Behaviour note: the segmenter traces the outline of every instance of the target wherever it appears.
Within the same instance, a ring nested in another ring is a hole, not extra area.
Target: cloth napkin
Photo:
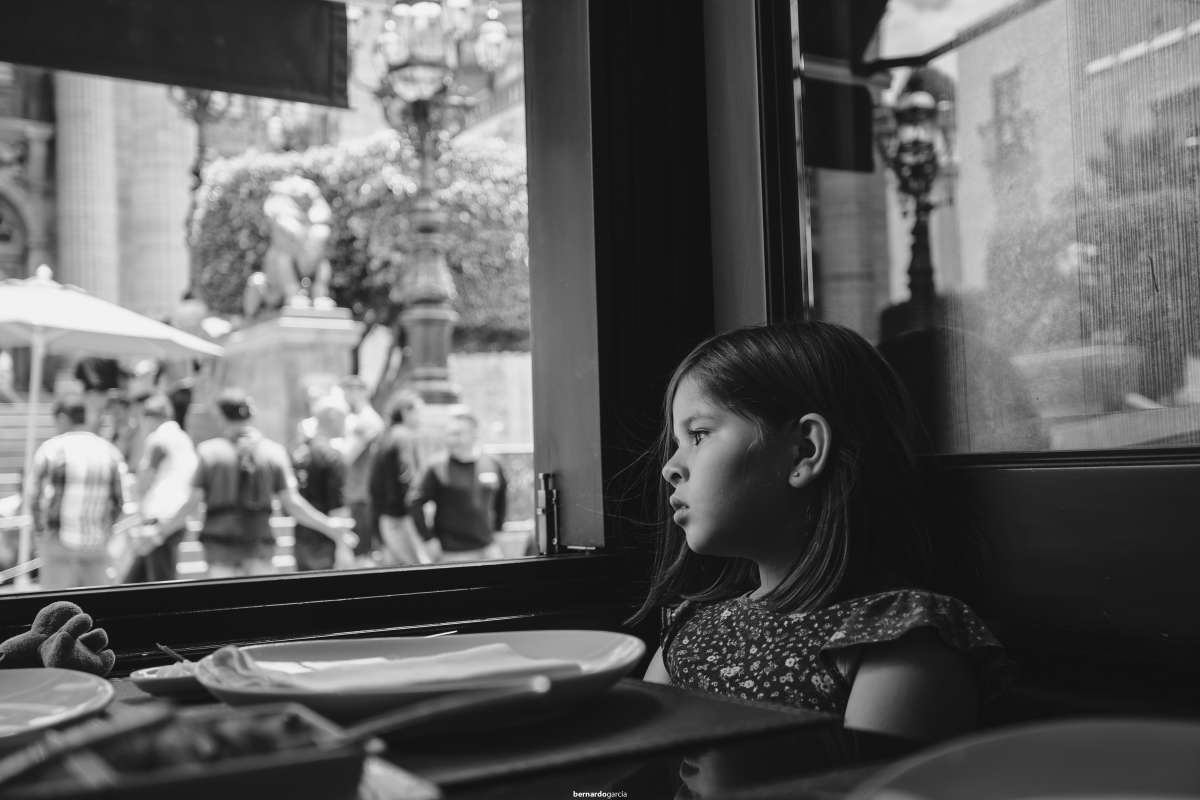
[[[542,674],[552,678],[582,672],[579,662],[557,659],[537,659],[523,656],[504,643],[495,643],[432,655],[401,658],[373,658],[317,662],[258,662],[236,647],[225,647],[203,660],[200,669],[206,670],[219,681],[237,686],[261,686],[298,689],[319,692],[364,691],[393,689],[437,683],[514,678]]]

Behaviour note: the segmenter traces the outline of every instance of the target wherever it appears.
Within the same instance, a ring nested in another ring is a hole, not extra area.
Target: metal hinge
[[[537,475],[538,480],[535,495],[535,509],[538,541],[543,553],[550,554],[560,553],[558,515],[558,494],[554,473],[542,472]]]
[[[538,473],[538,487],[536,491],[535,506],[538,540],[541,551],[546,554],[553,554],[567,552],[597,552],[600,547],[584,545],[567,545],[562,543],[560,537],[559,492],[556,486],[556,477],[554,473]]]

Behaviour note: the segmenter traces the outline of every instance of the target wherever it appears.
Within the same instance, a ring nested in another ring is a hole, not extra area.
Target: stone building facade
[[[26,277],[39,263],[49,263],[60,281],[75,284],[91,293],[153,317],[167,316],[178,302],[189,280],[183,222],[188,208],[188,181],[195,131],[168,100],[167,87],[14,65],[0,65],[0,139],[17,157],[0,170],[0,204],[7,229],[2,266],[6,277]]]

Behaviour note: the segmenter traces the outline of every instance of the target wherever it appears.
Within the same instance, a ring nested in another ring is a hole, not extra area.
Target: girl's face
[[[672,406],[672,432],[678,447],[661,472],[673,489],[670,499],[674,521],[684,530],[689,547],[699,554],[743,557],[759,562],[795,559],[804,545],[801,526],[804,517],[802,493],[788,484],[797,449],[785,434],[770,429],[760,432],[758,425],[717,403],[689,376],[679,382]]]

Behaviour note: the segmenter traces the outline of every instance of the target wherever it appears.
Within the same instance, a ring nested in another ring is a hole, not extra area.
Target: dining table
[[[475,731],[469,726],[422,735],[382,735],[383,746],[366,760],[357,800],[412,800],[518,798],[602,798],[612,800],[671,798],[786,798],[792,800],[845,798],[861,781],[920,747],[919,743],[848,728],[835,716],[764,703],[744,701],[626,678],[595,697],[539,718],[496,721]],[[103,713],[115,719],[151,704],[168,704],[183,708],[216,707],[213,698],[169,699],[148,695],[127,678],[113,678],[114,700]]]
[[[459,688],[373,710],[365,719],[342,718],[354,705],[328,705],[330,717],[312,710],[319,702],[239,699],[217,684],[172,681],[173,688],[144,674],[106,679],[69,670],[5,670],[8,723],[31,709],[45,722],[36,730],[0,734],[0,745],[12,747],[14,735],[24,742],[0,757],[0,797],[46,800],[76,797],[82,786],[94,800],[254,800],[271,796],[333,800],[493,800],[513,798],[800,800],[881,800],[885,798],[978,799],[1121,797],[1160,800],[1200,797],[1200,720],[1184,717],[1078,715],[994,726],[943,742],[923,743],[847,727],[838,716],[762,702],[744,700],[624,677],[582,694],[554,693],[545,673],[483,687]],[[46,716],[54,691],[77,691],[96,698],[67,722]],[[46,759],[66,747],[65,763]],[[86,742],[91,749],[70,751],[71,742]]]

